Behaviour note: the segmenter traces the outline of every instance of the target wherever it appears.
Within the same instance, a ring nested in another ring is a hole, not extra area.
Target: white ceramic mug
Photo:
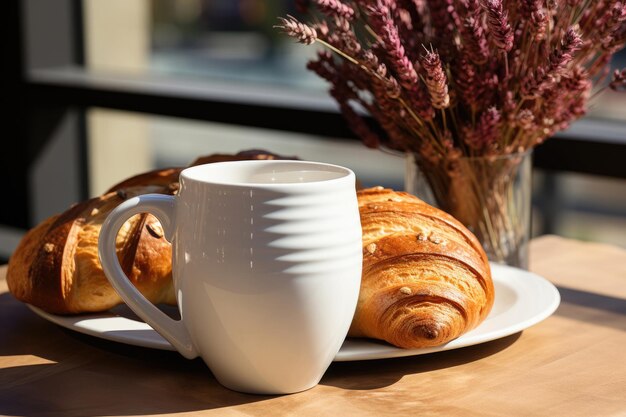
[[[149,324],[187,358],[201,356],[221,384],[237,391],[270,394],[293,393],[311,388],[317,384],[343,343],[355,310],[360,284],[362,260],[361,230],[353,171],[343,167],[305,161],[242,161],[209,164],[187,168],[180,174],[180,192],[175,196],[149,194],[131,198],[112,211],[102,226],[99,241],[99,253],[104,272],[115,289],[134,312]],[[115,252],[115,238],[120,228],[130,216],[148,211],[160,220],[168,240],[172,242],[173,278],[181,321],[172,320],[139,293],[122,271]]]

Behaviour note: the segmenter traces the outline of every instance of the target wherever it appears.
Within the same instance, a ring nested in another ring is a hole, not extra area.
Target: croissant
[[[486,254],[473,234],[453,217],[409,194],[379,187],[361,190],[357,193],[363,233],[363,267],[361,288],[355,315],[348,336],[382,339],[400,348],[421,348],[441,345],[474,328],[485,319],[492,307],[494,299],[494,289]]]
[[[102,270],[98,256],[98,237],[103,222],[110,212],[125,199],[138,195],[150,193],[175,194],[178,189],[178,179],[182,168],[171,168],[151,171],[127,179],[109,189],[104,195],[79,203],[61,214],[50,217],[26,233],[10,259],[7,272],[7,282],[11,293],[18,299],[54,314],[69,314],[105,311],[123,302],[109,283]],[[165,240],[161,226],[156,218],[148,214],[132,216],[121,228],[116,241],[118,258],[123,269],[133,284],[153,303],[176,304],[171,276],[171,244]],[[249,150],[234,155],[218,154],[197,158],[191,165],[235,160],[258,159],[290,159],[261,150]]]
[[[26,233],[10,260],[7,273],[7,283],[12,294],[18,299],[56,314],[65,314],[102,311],[121,303],[121,299],[110,285],[101,268],[98,257],[98,237],[101,226],[109,212],[127,198],[146,193],[157,193],[172,194],[176,189],[167,185],[137,185],[129,187],[117,187],[115,191],[80,203],[60,215],[54,215]],[[152,302],[174,304],[175,300],[171,277],[171,245],[165,240],[160,223],[153,215],[139,214],[128,220],[121,229],[116,242],[118,258],[123,269],[133,284]]]

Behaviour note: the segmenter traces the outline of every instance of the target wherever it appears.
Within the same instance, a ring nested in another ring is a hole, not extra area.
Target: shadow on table
[[[389,386],[399,381],[405,375],[422,373],[457,366],[479,360],[504,350],[515,342],[520,337],[521,332],[493,341],[473,346],[430,354],[389,359],[377,360],[333,363],[319,384],[354,390],[368,390],[381,388]]]
[[[175,352],[148,349],[111,342],[67,330],[48,322],[37,316],[24,305],[5,293],[0,295],[0,358],[10,355],[18,366],[0,369],[0,415],[31,416],[58,416],[135,415],[177,413],[207,410],[262,401],[273,397],[238,393],[222,387],[201,360],[188,360]]]
[[[567,287],[559,286],[558,289],[561,296],[561,303],[555,314],[564,317],[581,321],[588,321],[594,324],[617,329],[622,331],[626,331],[626,299],[617,297],[579,290]]]
[[[0,415],[41,416],[74,416],[159,414],[207,410],[268,400],[274,397],[241,394],[222,387],[201,360],[187,360],[175,352],[142,348],[104,340],[67,330],[46,321],[7,294],[0,294],[0,301],[0,330],[0,356],[24,356],[28,365],[0,369]],[[381,360],[333,363],[326,373],[320,384],[350,390],[367,390],[390,386],[398,381],[405,375],[422,373],[457,366],[479,360],[506,349],[520,337],[519,333],[509,337],[470,347],[425,355]]]
[[[392,385],[401,379],[404,375],[415,374],[456,366],[482,359],[505,349],[516,341],[522,333],[517,334],[490,342],[460,349],[426,355],[392,359],[369,361],[334,363],[323,378],[320,384],[355,390],[366,390],[380,388]],[[626,299],[563,287],[558,287],[561,297],[561,303],[554,315],[560,316],[626,331]]]

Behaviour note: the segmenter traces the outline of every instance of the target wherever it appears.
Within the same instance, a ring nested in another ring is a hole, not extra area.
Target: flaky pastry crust
[[[493,306],[494,290],[486,254],[473,234],[453,217],[409,194],[377,187],[358,191],[358,197],[363,233],[363,268],[361,289],[355,316],[349,334],[354,337],[369,337],[383,340],[402,348],[420,348],[441,345],[474,328],[485,319]]]

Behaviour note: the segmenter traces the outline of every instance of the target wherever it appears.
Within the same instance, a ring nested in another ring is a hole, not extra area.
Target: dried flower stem
[[[288,16],[288,19],[279,17],[280,22],[281,20],[282,25],[277,25],[273,27],[280,29],[289,36],[296,38],[299,42],[304,44],[309,45],[313,43],[317,40],[317,33],[315,29],[310,26],[300,22],[292,16]]]
[[[431,99],[432,106],[437,109],[444,109],[448,107],[450,103],[450,98],[448,92],[447,78],[443,70],[441,61],[438,53],[432,50],[428,51],[425,47],[426,53],[422,58],[421,62],[426,72],[424,81],[428,89]]]
[[[350,20],[354,17],[355,13],[354,9],[347,5],[342,3],[338,0],[315,0],[320,11],[331,17],[336,16],[340,16]]]
[[[504,52],[508,52],[512,49],[514,36],[510,24],[509,24],[507,12],[503,10],[502,0],[484,0],[483,6],[487,14],[487,24],[496,46]]]

